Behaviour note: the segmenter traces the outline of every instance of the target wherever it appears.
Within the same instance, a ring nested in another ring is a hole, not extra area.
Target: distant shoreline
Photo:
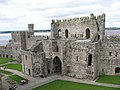
[[[0,46],[5,46],[9,41],[10,38],[11,40],[11,33],[0,33]],[[105,30],[105,35],[120,35],[120,29],[118,30]],[[47,32],[35,32],[35,35],[39,35],[37,36],[42,35],[50,35],[50,31],[45,31]]]
[[[0,31],[0,34],[2,34],[14,32],[18,32],[18,31],[21,32],[26,30],[24,30],[20,31],[20,30],[16,31]],[[34,30],[34,32],[50,32],[52,30]]]

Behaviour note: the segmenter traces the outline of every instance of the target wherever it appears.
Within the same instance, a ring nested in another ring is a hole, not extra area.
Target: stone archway
[[[53,60],[53,72],[56,73],[61,73],[62,71],[62,65],[61,61],[57,55]]]

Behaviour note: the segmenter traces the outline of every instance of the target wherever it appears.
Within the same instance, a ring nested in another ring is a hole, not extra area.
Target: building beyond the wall
[[[60,74],[69,76],[82,79],[88,79],[93,80],[100,75],[104,74],[111,75],[116,75],[120,74],[120,36],[109,36],[105,35],[105,14],[99,15],[100,16],[95,16],[91,13],[90,17],[84,17],[71,19],[57,20],[52,20],[51,25],[51,36],[35,36],[34,33],[34,25],[29,23],[28,28],[30,30],[26,31],[16,32],[12,32],[12,42],[11,40],[12,46],[11,45],[12,51],[12,53],[13,57],[19,60],[22,60],[23,72],[29,75],[34,76],[41,76],[41,77],[54,74]]]

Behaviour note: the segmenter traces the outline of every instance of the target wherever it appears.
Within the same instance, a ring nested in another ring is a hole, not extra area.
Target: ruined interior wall
[[[69,74],[67,75],[74,77],[84,79],[92,79],[92,80],[96,78],[97,74],[96,75],[97,71],[97,65],[99,58],[97,58],[98,55],[96,54],[97,52],[96,48],[97,50],[96,44],[98,43],[93,43],[89,42],[85,43],[87,42],[83,43],[84,42],[80,43],[82,42],[75,42],[73,43],[72,44],[72,48],[71,46],[72,51],[70,62],[71,62],[70,69],[71,70]],[[88,66],[88,55],[91,54],[92,56],[92,61],[91,66]]]
[[[118,36],[106,36],[105,35],[104,40],[102,44],[101,51],[101,58],[100,65],[101,69],[99,70],[101,70],[101,74],[115,75],[115,69],[116,67],[120,67],[120,37]]]
[[[41,53],[43,52],[39,53],[35,53],[30,51],[23,51],[22,54],[23,52],[22,57],[23,73],[24,72],[25,73],[32,76],[41,76],[39,75],[43,74],[43,67],[45,63],[44,60],[45,60],[45,56]]]
[[[51,41],[49,40],[42,40],[43,45],[43,49],[45,53],[46,57],[47,58],[51,58]]]
[[[30,36],[32,37],[27,38],[29,37],[26,37],[26,42],[27,44],[26,45],[27,49],[30,49],[36,42],[42,40],[46,40],[50,38],[47,36]]]
[[[7,58],[13,58],[12,43],[13,44],[10,39],[9,42],[6,46],[0,46],[0,57]]]
[[[31,53],[28,51],[22,51],[22,66],[23,72],[29,75],[29,68],[30,70],[31,68],[30,72],[32,69],[31,70],[32,65],[32,60]]]

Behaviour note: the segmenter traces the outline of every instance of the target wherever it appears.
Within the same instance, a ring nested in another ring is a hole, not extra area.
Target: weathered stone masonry
[[[70,76],[76,78],[93,80],[100,75],[103,74],[113,75],[120,74],[120,36],[109,36],[105,35],[105,14],[99,15],[100,16],[95,16],[92,14],[90,14],[90,17],[84,17],[71,19],[57,20],[52,20],[51,25],[51,36],[35,36],[34,33],[34,25],[29,23],[28,27],[29,31],[13,32],[12,33],[12,40],[11,42],[12,54],[14,58],[22,62],[23,70],[23,72],[32,76],[45,76],[50,75],[55,73]]]

